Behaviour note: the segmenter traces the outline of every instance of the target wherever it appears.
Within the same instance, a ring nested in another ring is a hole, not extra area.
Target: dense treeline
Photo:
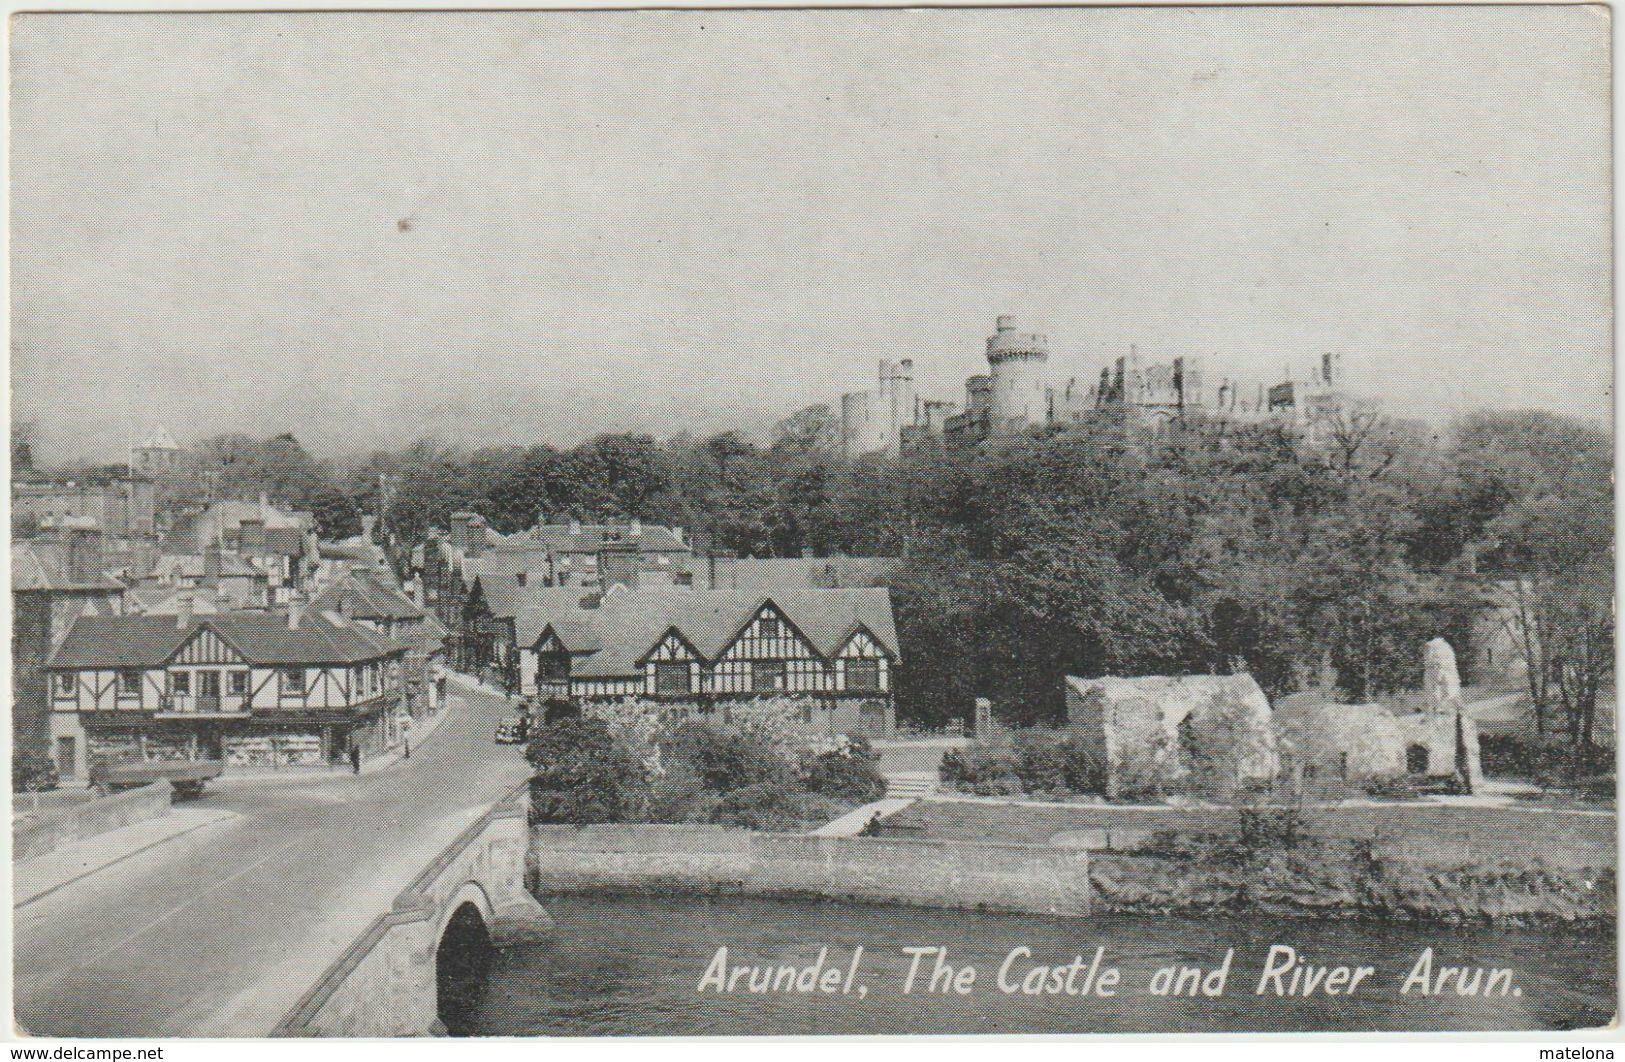
[[[1250,671],[1273,694],[1318,681],[1363,698],[1416,686],[1423,641],[1439,634],[1462,646],[1484,593],[1482,582],[1447,576],[1470,556],[1480,573],[1517,577],[1512,633],[1538,662],[1529,683],[1540,726],[1589,743],[1597,691],[1612,683],[1612,451],[1605,431],[1542,412],[1478,413],[1459,419],[1442,438],[1360,406],[1321,425],[1321,444],[1310,448],[1276,428],[1200,423],[1156,440],[1114,418],[989,443],[974,451],[936,450],[896,459],[841,460],[833,414],[819,405],[781,422],[765,446],[732,432],[707,438],[604,435],[574,448],[492,448],[463,452],[429,441],[354,464],[331,481],[351,509],[382,513],[382,529],[399,544],[412,545],[459,508],[480,512],[505,533],[548,519],[640,518],[687,528],[743,555],[872,554],[906,558],[894,595],[907,659],[899,714],[928,725],[962,713],[973,695],[988,695],[1012,721],[1053,720],[1061,710],[1061,675]]]

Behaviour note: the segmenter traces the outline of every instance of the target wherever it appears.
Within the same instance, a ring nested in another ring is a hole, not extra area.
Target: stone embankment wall
[[[714,826],[665,825],[543,826],[532,828],[529,885],[538,892],[679,890],[739,894],[804,897],[954,908],[980,908],[1029,913],[1081,915],[1090,911],[1089,854],[1084,850],[1039,846],[770,834]]]
[[[168,815],[171,811],[173,788],[166,780],[135,789],[64,808],[48,809],[16,819],[13,826],[13,860],[19,862],[45,855],[60,848],[122,827]]]

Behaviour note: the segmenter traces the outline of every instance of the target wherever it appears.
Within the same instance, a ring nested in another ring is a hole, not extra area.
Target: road
[[[519,747],[494,745],[493,730],[507,711],[500,697],[463,689],[463,703],[409,759],[367,775],[338,774],[294,781],[228,782],[210,790],[196,805],[230,810],[238,814],[128,859],[14,911],[15,1023],[36,1036],[264,1036],[342,951],[461,828],[524,778],[526,769]]]

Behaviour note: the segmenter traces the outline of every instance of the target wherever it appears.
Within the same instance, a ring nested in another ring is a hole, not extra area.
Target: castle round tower
[[[994,434],[1019,432],[1030,426],[1045,424],[1048,420],[1047,335],[1016,332],[1013,316],[1001,315],[996,319],[996,332],[987,339],[986,356],[991,368],[991,429]]]

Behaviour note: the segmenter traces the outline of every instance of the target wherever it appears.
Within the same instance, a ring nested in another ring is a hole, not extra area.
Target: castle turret
[[[1046,335],[1016,332],[1013,316],[1003,315],[997,318],[995,333],[987,339],[986,354],[991,370],[991,428],[994,433],[1019,432],[1030,426],[1044,424],[1048,417],[1048,391],[1047,374],[1048,344]]]

